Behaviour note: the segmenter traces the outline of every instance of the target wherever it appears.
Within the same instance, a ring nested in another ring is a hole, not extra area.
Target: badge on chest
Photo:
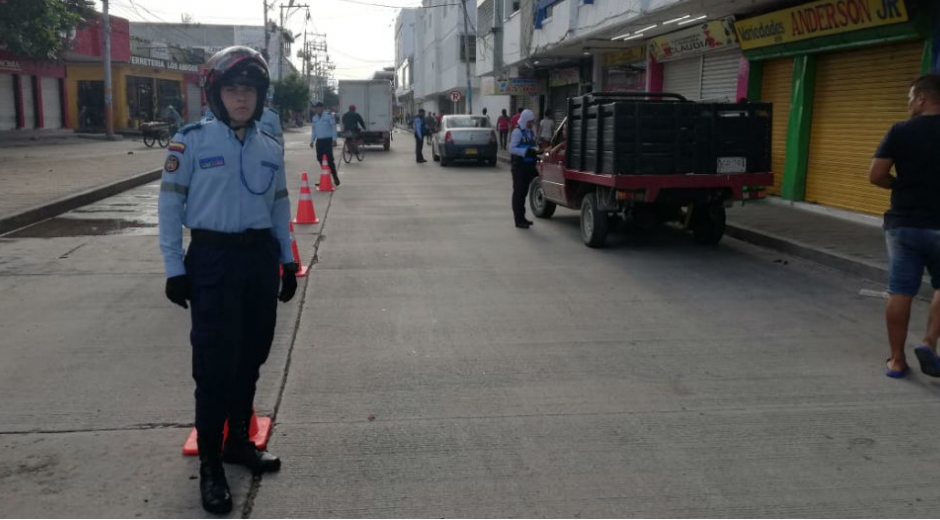
[[[224,157],[220,156],[215,156],[217,157],[212,157],[200,159],[199,164],[201,169],[207,169],[219,167],[224,166],[225,162]]]

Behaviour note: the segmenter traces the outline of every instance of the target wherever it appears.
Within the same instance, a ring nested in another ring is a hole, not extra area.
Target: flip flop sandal
[[[892,370],[886,366],[885,369],[885,376],[892,378],[896,378],[896,379],[905,377],[910,370],[909,366],[905,365],[903,369],[899,371]],[[886,359],[886,364],[891,361],[891,357]]]
[[[940,377],[940,359],[934,351],[928,347],[923,345],[915,348],[914,352],[920,364],[921,371],[925,374],[932,377]]]

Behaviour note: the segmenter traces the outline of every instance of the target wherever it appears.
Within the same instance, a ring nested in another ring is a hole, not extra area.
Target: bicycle
[[[357,137],[353,137],[348,134],[344,136],[344,142],[342,154],[343,162],[350,163],[354,155],[360,163],[363,159],[363,154],[362,139]]]

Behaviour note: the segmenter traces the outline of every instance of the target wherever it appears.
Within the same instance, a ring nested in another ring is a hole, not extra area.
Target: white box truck
[[[346,114],[350,105],[356,105],[356,110],[362,117],[368,129],[360,134],[363,144],[370,145],[376,145],[381,144],[385,150],[389,150],[390,146],[393,120],[393,91],[392,82],[388,80],[339,80],[338,85],[338,93],[340,100],[340,115]]]

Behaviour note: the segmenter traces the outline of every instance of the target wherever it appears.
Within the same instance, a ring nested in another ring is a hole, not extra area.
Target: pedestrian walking
[[[525,218],[525,200],[530,182],[537,175],[536,166],[536,160],[538,156],[536,138],[532,128],[535,117],[531,110],[525,109],[520,115],[517,127],[513,129],[510,141],[509,151],[511,155],[511,170],[513,182],[513,189],[511,202],[516,228],[528,229],[533,223]]]
[[[424,118],[425,126],[424,130],[425,130],[424,134],[426,137],[428,145],[432,145],[432,139],[433,135],[436,131],[437,125],[437,120],[433,112],[429,112],[427,116]]]
[[[554,122],[552,118],[552,111],[549,109],[545,109],[544,115],[539,124],[539,132],[540,146],[543,148],[548,147],[554,134]]]
[[[519,118],[521,115],[524,109],[520,107],[517,111],[517,113],[510,117],[510,131],[512,132],[518,125]]]
[[[321,100],[314,103],[315,116],[313,115],[310,147],[316,147],[316,160],[318,164],[326,154],[328,163],[335,185],[339,187],[340,183],[336,167],[333,153],[333,149],[337,140],[337,133],[335,119],[334,115],[325,111],[325,105]]]
[[[426,130],[425,113],[423,108],[418,110],[418,114],[414,120],[414,134],[416,142],[416,163],[423,163],[427,162],[423,156],[423,149]]]
[[[889,257],[888,301],[886,307],[886,323],[891,354],[886,363],[885,374],[890,377],[901,378],[908,372],[905,351],[912,301],[919,291],[925,266],[930,276],[934,293],[925,334],[919,346],[914,349],[922,372],[932,377],[940,377],[940,360],[936,351],[940,327],[940,202],[940,148],[936,145],[940,140],[940,75],[928,74],[912,82],[908,97],[908,109],[912,119],[894,124],[883,138],[874,155],[869,172],[869,179],[875,185],[891,190],[890,208],[884,215],[884,226]],[[890,174],[893,165],[897,176]]]
[[[492,122],[488,114],[488,109],[484,107],[482,110],[482,116],[486,119],[488,127],[492,127]]]
[[[502,109],[501,115],[497,118],[497,128],[499,135],[500,148],[506,151],[508,142],[508,136],[510,129],[510,120],[506,109]]]
[[[167,277],[165,293],[169,300],[186,309],[191,302],[192,373],[196,384],[195,422],[200,463],[200,493],[204,510],[220,515],[232,510],[232,500],[222,463],[240,464],[257,474],[281,469],[279,458],[258,450],[248,437],[259,370],[268,357],[274,334],[278,301],[289,302],[297,288],[289,229],[290,209],[282,152],[275,138],[260,128],[262,101],[270,83],[268,67],[259,53],[247,47],[235,46],[221,50],[208,61],[203,89],[215,119],[204,119],[181,129],[168,146],[159,198],[159,240]],[[191,243],[184,256],[183,227],[191,229]],[[228,419],[228,435],[223,447],[223,426]]]

